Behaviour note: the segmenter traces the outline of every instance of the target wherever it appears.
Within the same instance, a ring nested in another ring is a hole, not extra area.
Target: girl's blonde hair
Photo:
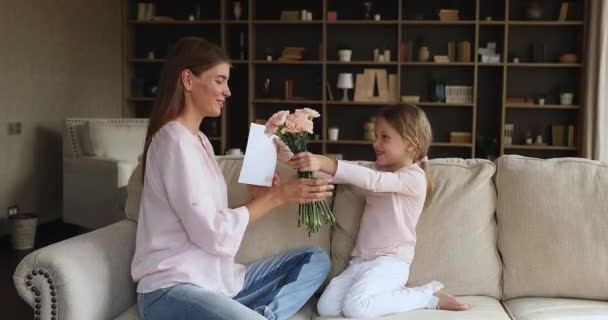
[[[382,118],[405,139],[411,143],[415,148],[414,155],[414,162],[418,162],[423,170],[426,172],[428,168],[428,162],[424,161],[420,162],[419,161],[428,156],[429,149],[433,140],[431,125],[424,111],[416,105],[410,104],[396,104],[398,105],[387,106],[379,112],[378,117]],[[431,190],[431,185],[427,174],[427,193]]]

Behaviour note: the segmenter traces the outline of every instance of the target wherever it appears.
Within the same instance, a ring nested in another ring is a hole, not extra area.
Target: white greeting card
[[[241,183],[262,186],[271,186],[276,167],[277,157],[277,150],[272,137],[265,135],[265,126],[251,123],[246,150],[238,182]]]

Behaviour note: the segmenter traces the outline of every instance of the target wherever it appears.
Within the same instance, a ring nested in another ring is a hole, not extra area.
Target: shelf
[[[346,62],[342,61],[338,61],[332,60],[334,61],[327,61],[328,66],[329,65],[396,65],[399,63],[396,61],[383,62],[371,61],[352,61]]]
[[[432,66],[436,67],[447,66],[473,66],[476,64],[473,62],[402,62],[401,65],[408,66]]]
[[[523,68],[573,68],[582,67],[582,64],[578,63],[508,63],[509,68],[510,67]]]
[[[575,147],[560,146],[540,145],[511,145],[509,146],[505,146],[504,149],[523,150],[537,150],[558,151],[575,151],[578,149]]]
[[[509,26],[510,25],[517,26],[583,26],[585,22],[581,21],[508,21]]]
[[[293,100],[273,99],[256,99],[255,98],[254,103],[267,104],[322,104],[323,102],[319,100]]]
[[[377,21],[373,20],[337,20],[335,21],[327,21],[328,26],[329,25],[398,25],[400,21],[396,20],[381,20]]]
[[[433,102],[418,102],[420,103],[416,103],[416,105],[426,107],[445,107],[454,108],[452,107],[461,108],[469,108],[475,106],[471,103],[467,104],[466,103],[460,104],[453,103]]]
[[[465,148],[470,148],[474,145],[471,143],[460,143],[442,142],[435,142],[431,144],[431,147],[446,147]]]
[[[373,141],[359,140],[334,140],[336,141],[328,140],[318,140],[317,144],[318,143],[336,144],[341,145],[369,145],[373,144]],[[472,143],[460,143],[440,142],[431,143],[431,147],[447,147],[464,148],[462,147],[468,148],[472,147]]]
[[[505,64],[501,62],[502,63],[483,63],[479,62],[476,64],[480,67],[484,67],[488,68],[495,67],[504,67],[505,65]]]
[[[507,23],[503,20],[489,21],[482,20],[484,21],[480,21],[479,24],[483,26],[503,26]]]
[[[167,59],[156,59],[138,58],[132,58],[134,59],[129,59],[129,62],[134,63],[140,63],[157,64],[161,64],[167,61],[165,60]]]
[[[227,24],[241,25],[245,25],[249,23],[249,21],[245,20],[225,20],[224,22]]]
[[[526,109],[539,110],[546,109],[544,110],[558,109],[575,110],[581,108],[577,105],[547,105],[547,104],[540,106],[542,105],[534,104],[521,104],[519,105],[507,105],[506,108],[511,109]]]
[[[147,20],[145,21],[129,20],[129,24],[142,25],[204,25],[215,24],[220,25],[222,20],[197,20],[193,21],[185,20]]]
[[[396,103],[378,102],[362,102],[348,101],[334,100],[336,101],[329,100],[325,102],[329,105],[341,105],[362,106],[382,106],[393,105]]]
[[[373,144],[373,141],[359,140],[320,140],[323,142],[329,144],[333,144],[352,145],[369,145]]]
[[[138,102],[152,102],[156,99],[152,97],[129,97],[128,96],[127,101]]]
[[[435,25],[440,26],[447,25],[445,26],[454,25],[469,25],[473,26],[477,23],[476,22],[475,20],[461,20],[451,21],[431,20],[403,20],[403,25]]]
[[[248,60],[231,60],[231,63],[234,64],[247,64],[248,62]]]
[[[257,64],[265,64],[286,65],[292,65],[296,64],[309,65],[321,65],[323,61],[315,60],[302,60],[284,61],[272,60],[274,61],[260,60],[255,60],[254,63]]]
[[[298,20],[291,21],[283,20],[255,20],[254,19],[253,24],[260,25],[290,25],[311,24],[321,24],[324,22],[321,20],[314,20],[310,21]]]

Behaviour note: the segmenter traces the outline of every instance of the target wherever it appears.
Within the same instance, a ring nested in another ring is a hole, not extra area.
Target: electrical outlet
[[[18,214],[19,210],[17,205],[14,205],[7,208],[7,216],[10,217],[14,215]]]
[[[8,125],[8,134],[11,135],[20,135],[22,130],[21,126],[21,122],[9,122]]]

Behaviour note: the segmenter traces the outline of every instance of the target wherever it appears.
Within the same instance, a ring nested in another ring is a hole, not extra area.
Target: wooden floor
[[[22,251],[16,251],[11,248],[10,237],[0,237],[0,300],[3,307],[2,319],[9,319],[18,320],[25,319],[29,320],[33,319],[33,311],[18,295],[13,282],[12,276],[16,267],[23,257],[34,250]],[[48,245],[74,236],[79,233],[79,228],[59,222],[52,222],[40,226],[37,233],[36,248],[40,248]]]

